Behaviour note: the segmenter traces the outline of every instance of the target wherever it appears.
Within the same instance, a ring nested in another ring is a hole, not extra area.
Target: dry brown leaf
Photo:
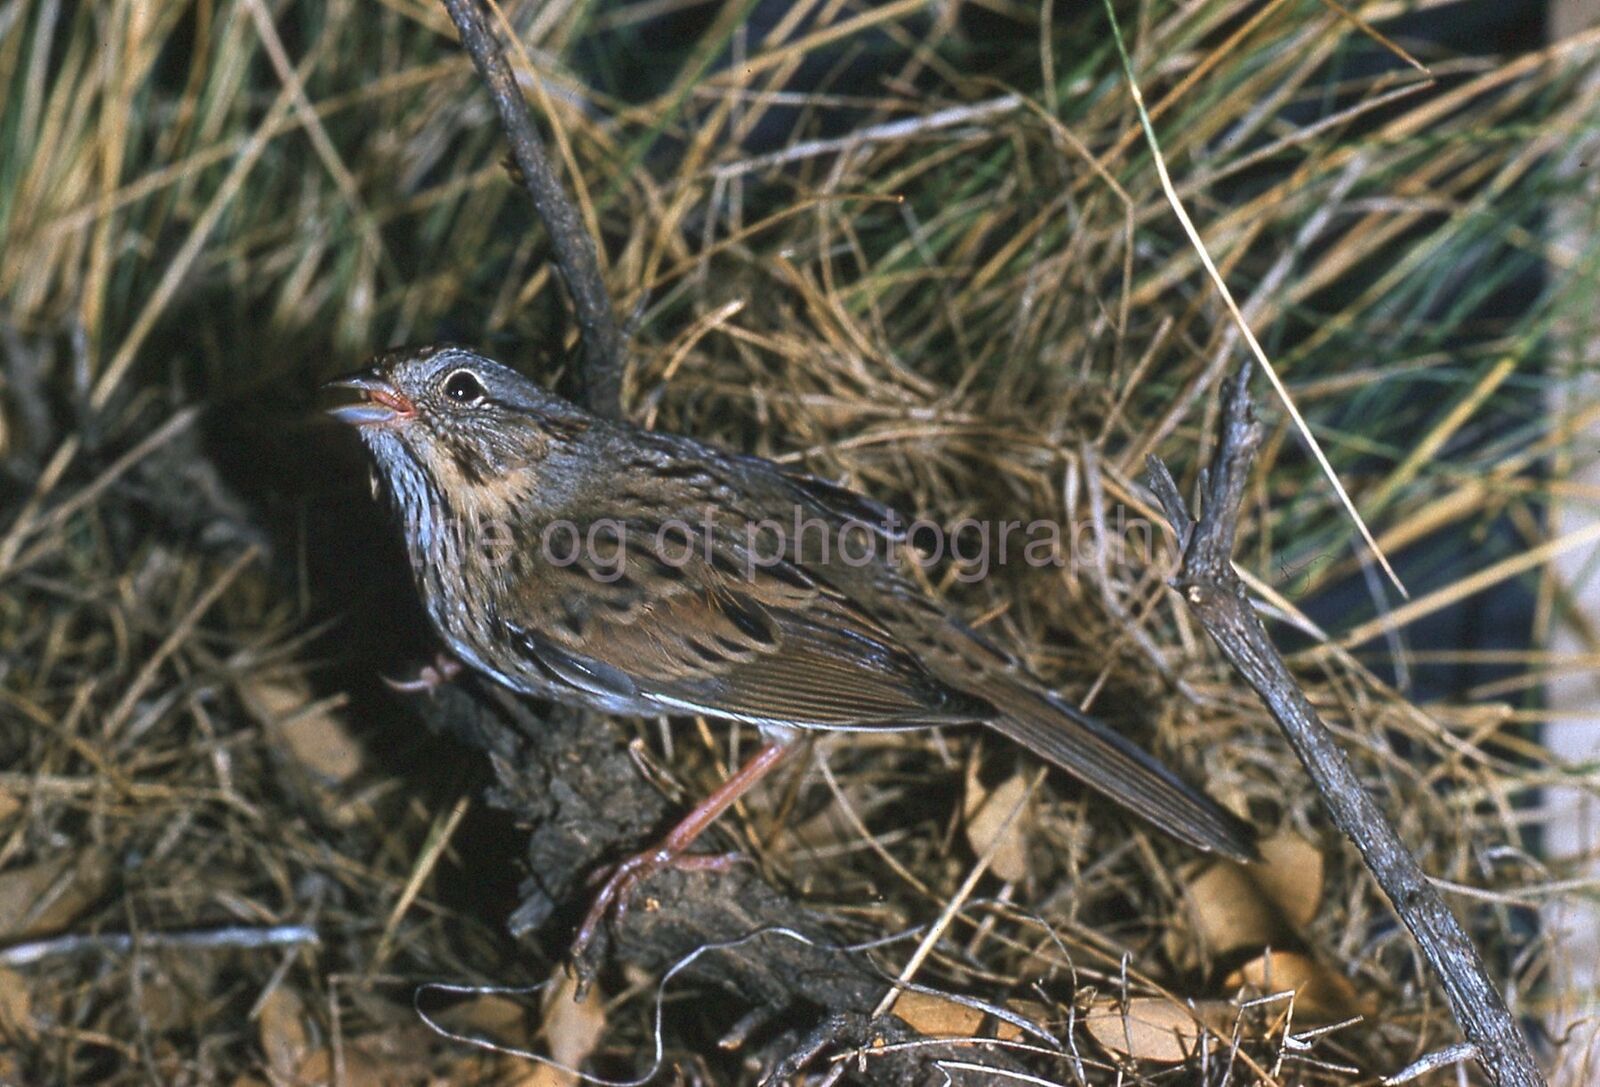
[[[576,1069],[593,1051],[604,1032],[606,1022],[603,1001],[593,993],[582,1004],[575,1000],[576,986],[574,980],[563,975],[561,983],[546,992],[542,1001],[544,1017],[541,1033],[545,1038],[552,1060]],[[541,1064],[533,1066],[528,1075],[517,1080],[518,1087],[573,1087],[580,1082],[576,1075],[548,1065]]]
[[[529,1008],[507,996],[496,994],[480,994],[469,1000],[434,1013],[433,1017],[443,1026],[456,1033],[482,1038],[508,1048],[527,1049],[532,1044],[534,1033],[529,1026]]]
[[[1289,830],[1283,830],[1258,844],[1264,861],[1248,867],[1248,872],[1267,898],[1275,905],[1289,925],[1301,929],[1315,919],[1322,898],[1324,882],[1324,858],[1322,852],[1305,839]]]
[[[859,843],[862,839],[859,832],[838,804],[827,804],[800,824],[782,829],[795,844],[807,850],[824,851]]]
[[[341,997],[349,1001],[353,1015],[360,1014],[363,1028],[358,1037],[345,1036],[345,1046],[359,1048],[364,1059],[384,1070],[389,1083],[425,1083],[438,1053],[439,1036],[435,1031],[417,1019],[410,1006],[389,1001],[375,993],[362,993],[358,987],[341,991]],[[460,1050],[462,1061],[483,1060],[482,1054],[471,1046],[462,1046]],[[478,1082],[475,1076],[466,1082]],[[403,1008],[405,1018],[398,1017]]]
[[[14,1042],[31,1042],[36,1034],[32,1016],[32,988],[24,977],[13,970],[0,968],[0,1037]]]
[[[249,711],[263,726],[269,738],[280,745],[294,761],[323,780],[333,784],[341,784],[356,775],[362,767],[362,754],[341,717],[333,713],[330,701],[314,702],[309,684],[299,674],[282,674],[271,676],[251,676],[239,684],[240,697]]]
[[[0,937],[17,938],[24,936],[32,927],[29,914],[58,881],[66,877],[72,862],[71,856],[65,854],[35,864],[20,866],[0,871]]]
[[[892,1013],[921,1034],[937,1037],[972,1037],[977,1033],[985,1017],[985,1012],[935,994],[913,991],[901,992]]]
[[[1221,999],[1190,1000],[1188,1006],[1195,1019],[1216,1036],[1225,1037],[1231,1036],[1239,1025],[1241,1009],[1237,1001]]]
[[[20,811],[22,807],[22,801],[16,794],[0,786],[0,821]]]
[[[1370,1016],[1376,1010],[1372,1000],[1362,998],[1349,979],[1299,952],[1273,951],[1248,962],[1230,975],[1226,983],[1232,987],[1244,987],[1262,995],[1294,990],[1296,1017],[1321,1022],[1333,1022],[1359,1015]]]
[[[193,1025],[195,1014],[195,993],[204,991],[204,987],[215,975],[202,968],[202,960],[197,957],[174,954],[162,956],[150,956],[142,966],[146,976],[137,991],[137,1013],[141,1028],[153,1034],[182,1030]]]
[[[996,846],[989,868],[998,877],[1008,883],[1020,882],[1028,873],[1026,845],[1024,832],[1028,817],[1027,809],[1019,811],[1008,827],[1006,821],[1028,793],[1028,781],[1021,773],[1015,774],[991,791],[985,789],[978,778],[978,767],[975,762],[967,774],[964,805],[965,831],[971,848],[981,857],[993,846]]]
[[[101,895],[107,885],[110,869],[105,855],[95,848],[78,855],[61,855],[35,864],[16,867],[0,873],[0,939],[23,940],[64,929]]]
[[[1186,897],[1193,930],[1202,947],[1217,955],[1240,949],[1266,947],[1285,938],[1314,919],[1321,901],[1323,884],[1323,856],[1313,845],[1292,832],[1283,831],[1260,843],[1262,862],[1245,866],[1229,861],[1212,862],[1186,883]],[[1177,962],[1191,966],[1195,958],[1170,942],[1168,948]]]
[[[1213,954],[1222,954],[1239,949],[1265,946],[1286,935],[1280,915],[1241,866],[1230,862],[1216,862],[1209,865],[1185,886],[1185,897],[1194,934],[1201,946]]]
[[[1170,1000],[1157,997],[1134,997],[1124,1006],[1115,1000],[1096,1002],[1083,1017],[1085,1028],[1098,1043],[1110,1052],[1135,1059],[1163,1063],[1180,1063],[1194,1056],[1202,1045],[1210,1046],[1211,1039],[1187,1008]]]
[[[301,1000],[291,989],[280,985],[264,1001],[257,1021],[258,1039],[269,1071],[274,1079],[292,1080],[309,1055],[309,1042],[303,1019],[304,1006]]]
[[[416,1081],[420,1069],[394,1069],[359,1045],[346,1042],[342,1051],[340,1066],[336,1068],[333,1051],[327,1048],[318,1049],[310,1054],[298,1069],[295,1081],[297,1087],[321,1087],[325,1085],[343,1087],[386,1087],[397,1082]]]
[[[1042,1027],[1055,1015],[1053,1009],[1040,1002],[1028,1000],[1009,1000],[1006,1005],[1008,1009]],[[1002,1041],[1016,1041],[1026,1036],[1022,1029],[1005,1020],[996,1020],[995,1036]]]

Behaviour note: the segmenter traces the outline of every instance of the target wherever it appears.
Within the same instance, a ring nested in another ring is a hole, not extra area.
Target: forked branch
[[[1250,684],[1275,718],[1314,783],[1336,826],[1354,842],[1368,867],[1438,977],[1454,1017],[1491,1082],[1502,1087],[1539,1087],[1545,1083],[1526,1041],[1489,976],[1475,947],[1367,792],[1268,637],[1231,562],[1239,513],[1260,434],[1249,395],[1250,363],[1245,363],[1227,392],[1221,438],[1204,487],[1203,508],[1198,522],[1191,517],[1168,469],[1157,457],[1148,457],[1149,481],[1181,543],[1182,563],[1174,584],[1234,669]]]

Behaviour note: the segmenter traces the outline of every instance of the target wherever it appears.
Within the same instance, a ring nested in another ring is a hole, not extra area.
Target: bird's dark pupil
[[[484,391],[482,386],[474,376],[466,372],[457,372],[449,377],[445,386],[445,394],[458,403],[466,403],[482,398]]]

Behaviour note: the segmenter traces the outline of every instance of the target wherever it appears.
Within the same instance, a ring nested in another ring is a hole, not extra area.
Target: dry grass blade
[[[1355,506],[1282,380],[1261,347],[1176,192],[1140,92],[1131,61],[1127,53],[1111,0],[1104,0],[1106,11],[1140,121],[1151,150],[1163,191],[1255,358],[1363,539],[1395,588],[1405,597],[1409,594]]]

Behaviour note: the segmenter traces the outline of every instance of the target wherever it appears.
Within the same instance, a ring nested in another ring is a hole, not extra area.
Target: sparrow
[[[381,354],[365,370],[330,383],[355,399],[329,410],[357,430],[398,515],[420,598],[449,654],[483,675],[525,695],[622,715],[699,715],[757,726],[766,745],[654,847],[616,866],[578,932],[573,953],[578,960],[610,910],[623,911],[634,885],[663,866],[712,867],[722,859],[685,853],[698,834],[775,766],[802,732],[980,726],[999,732],[1185,844],[1242,862],[1258,858],[1252,828],[1115,731],[1050,690],[1010,653],[959,619],[907,574],[906,520],[869,497],[766,459],[592,415],[505,366],[457,345],[436,345]]]

